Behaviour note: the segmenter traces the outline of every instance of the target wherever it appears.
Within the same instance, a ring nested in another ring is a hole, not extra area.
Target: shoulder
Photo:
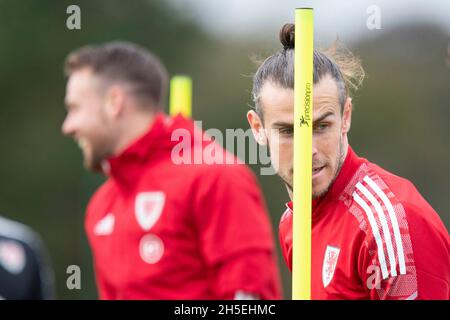
[[[192,165],[191,172],[194,184],[199,184],[211,186],[214,185],[219,185],[223,186],[228,185],[237,190],[248,188],[254,189],[258,184],[256,176],[247,165],[240,163],[217,163],[213,164]]]
[[[348,195],[351,196],[350,207],[350,211],[366,225],[368,230],[372,230],[372,236],[377,236],[376,227],[384,227],[392,232],[413,233],[419,235],[426,231],[440,234],[448,242],[448,234],[442,221],[436,212],[410,181],[406,179],[391,173],[372,163],[367,163],[362,166],[356,176],[357,177],[348,189]]]
[[[246,180],[255,182],[256,178],[250,168],[237,157],[223,148],[216,142],[209,141],[206,147],[201,144],[193,146],[189,151],[187,156],[178,158],[178,154],[167,156],[143,170],[143,176],[145,180],[151,177],[168,178],[172,180],[182,179],[186,184],[202,181],[202,183],[208,182],[233,180],[238,178],[239,181]]]
[[[110,197],[114,197],[116,194],[116,187],[111,179],[107,179],[92,195],[89,200],[88,209],[92,206],[95,206],[102,202],[107,198]]]
[[[284,212],[281,217],[279,225],[281,230],[282,227],[283,228],[290,228],[290,227],[292,224],[292,212],[287,206]]]
[[[17,250],[22,250],[25,256],[29,258],[37,264],[41,261],[41,256],[46,255],[47,253],[41,238],[36,232],[29,227],[21,223],[14,221],[10,220],[0,216],[0,238],[7,243],[14,244]]]
[[[398,215],[403,215],[407,222],[416,224],[427,225],[439,231],[445,228],[438,214],[420,193],[412,182],[405,178],[398,176],[387,171],[374,164],[370,163],[366,176],[360,181],[361,185],[366,187],[375,197],[375,198],[386,211],[393,210]]]
[[[29,246],[33,246],[38,243],[40,243],[40,238],[37,233],[27,226],[21,223],[14,221],[8,219],[0,216],[0,236],[14,240],[16,240],[28,245]]]
[[[349,209],[360,222],[360,227],[365,233],[365,238],[361,250],[372,253],[366,258],[374,257],[378,260],[384,277],[388,277],[389,273],[396,275],[397,270],[400,274],[415,274],[415,269],[423,269],[424,263],[429,257],[428,252],[434,251],[437,256],[444,256],[448,264],[449,248],[449,237],[444,225],[436,212],[427,202],[409,180],[395,175],[371,163],[369,163],[362,167],[354,184],[351,188],[352,201]]]
[[[4,218],[0,216],[0,252],[0,268],[3,266],[11,273],[16,275],[25,272],[27,275],[22,277],[33,284],[39,291],[38,296],[33,296],[33,299],[50,299],[54,297],[54,276],[49,255],[45,246],[39,234],[29,227],[21,223]],[[1,254],[3,252],[3,265]],[[9,257],[9,262],[5,262]]]
[[[292,226],[292,217],[293,219],[292,211],[287,207],[280,220],[279,227],[279,240],[281,248],[281,252],[285,262],[290,270],[292,270],[292,250],[293,242],[292,235],[293,231]]]
[[[291,242],[292,240],[292,226],[293,220],[292,222],[293,217],[292,212],[289,208],[286,208],[285,212],[282,214],[279,225],[279,234],[280,240],[282,244]]]
[[[215,164],[211,165],[203,165],[195,172],[190,186],[193,196],[193,202],[201,207],[213,207],[215,211],[233,211],[240,212],[245,211],[249,217],[256,213],[259,216],[261,212],[265,211],[265,205],[260,187],[256,178],[252,171],[245,164]]]
[[[371,210],[375,216],[380,216],[387,215],[391,218],[395,216],[402,219],[420,220],[432,224],[437,224],[442,223],[439,217],[435,211],[427,201],[423,197],[416,188],[409,180],[391,173],[372,163],[369,162],[361,166],[350,186],[347,187],[347,193],[352,201],[347,203],[356,205],[361,209],[367,213]],[[371,218],[369,213],[368,218]]]

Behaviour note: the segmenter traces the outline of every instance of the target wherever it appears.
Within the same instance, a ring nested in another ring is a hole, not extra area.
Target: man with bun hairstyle
[[[381,300],[450,299],[450,256],[449,235],[439,216],[420,194],[411,182],[393,174],[357,155],[349,145],[348,138],[351,123],[352,107],[351,91],[356,90],[363,80],[364,72],[358,59],[349,52],[335,45],[331,50],[325,51],[314,50],[313,57],[313,110],[312,173],[312,299],[366,299]],[[292,201],[293,161],[294,80],[294,24],[285,24],[280,33],[283,49],[270,56],[261,64],[253,78],[253,95],[255,109],[248,112],[247,119],[258,142],[269,146],[274,167],[283,181]],[[292,270],[292,222],[294,205],[291,200],[281,218],[279,232],[282,251],[288,267]]]
[[[255,177],[248,168],[214,142],[202,138],[202,133],[192,121],[181,116],[170,117],[163,112],[168,76],[164,67],[157,57],[141,47],[130,43],[115,42],[102,45],[83,47],[71,53],[66,60],[67,87],[65,100],[67,115],[62,126],[63,133],[74,138],[82,150],[86,169],[104,172],[108,179],[92,197],[87,209],[85,227],[93,253],[97,284],[101,299],[279,299],[281,292],[272,231],[260,190]],[[227,162],[189,161],[193,155],[202,154],[206,148],[227,158]]]

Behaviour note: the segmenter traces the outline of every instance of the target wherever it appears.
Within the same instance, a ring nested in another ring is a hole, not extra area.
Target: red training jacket
[[[359,158],[349,146],[346,159],[335,181],[325,195],[312,203],[312,254],[311,273],[312,299],[450,299],[450,244],[448,232],[437,214],[418,192],[411,182],[388,172],[363,158]],[[279,233],[283,254],[288,266],[292,271],[292,203],[288,203],[288,208],[280,220]]]
[[[179,164],[178,154],[192,159],[203,151],[214,152],[237,162],[235,158],[214,142],[201,143],[193,137],[203,132],[196,128],[193,122],[180,116],[173,118],[159,114],[147,133],[138,139],[119,155],[107,160],[106,172],[109,178],[93,196],[88,206],[85,227],[93,253],[95,271],[100,297],[104,299],[229,299],[255,297],[263,299],[281,299],[279,273],[276,262],[272,230],[257,181],[249,169],[244,164]],[[191,145],[193,149],[180,151],[182,145]]]

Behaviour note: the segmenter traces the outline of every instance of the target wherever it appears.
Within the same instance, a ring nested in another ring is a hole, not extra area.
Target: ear
[[[105,111],[107,115],[111,118],[117,118],[123,112],[125,104],[125,94],[124,90],[120,86],[114,85],[113,84],[108,90],[105,96]]]
[[[348,97],[344,106],[344,108],[342,118],[342,133],[343,133],[347,134],[350,130],[351,125],[352,109],[352,98]]]
[[[258,144],[263,145],[267,145],[267,139],[261,118],[259,116],[254,110],[251,110],[247,112],[247,119],[252,130],[254,137]]]

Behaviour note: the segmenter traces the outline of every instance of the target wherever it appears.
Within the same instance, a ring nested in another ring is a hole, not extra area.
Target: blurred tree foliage
[[[58,298],[73,299],[97,298],[90,254],[83,228],[84,210],[91,194],[103,180],[102,176],[86,173],[82,167],[80,152],[74,143],[60,134],[60,126],[65,115],[63,104],[65,82],[62,67],[66,54],[82,45],[121,39],[141,44],[160,56],[171,74],[186,73],[194,79],[194,118],[203,121],[203,128],[247,128],[245,114],[250,103],[251,77],[256,68],[250,57],[256,54],[264,58],[279,48],[275,41],[263,43],[214,38],[183,13],[171,7],[161,0],[143,1],[64,1],[0,0],[0,137],[2,153],[0,168],[0,212],[5,216],[28,224],[41,234],[49,249],[56,274]],[[448,228],[450,224],[448,195],[450,178],[448,168],[450,157],[448,122],[450,118],[449,98],[450,74],[445,64],[448,37],[445,32],[434,26],[411,25],[381,33],[377,38],[361,42],[352,47],[363,60],[368,76],[364,86],[353,99],[355,107],[350,142],[358,153],[397,174],[412,180],[424,196],[440,214]],[[272,219],[276,241],[278,221],[288,197],[278,177],[260,177]],[[69,291],[66,287],[66,267],[73,263],[82,268],[82,290]],[[81,9],[82,30],[66,29],[66,7],[77,3]],[[286,298],[290,297],[290,275],[279,256]],[[275,30],[270,40],[277,40]]]

